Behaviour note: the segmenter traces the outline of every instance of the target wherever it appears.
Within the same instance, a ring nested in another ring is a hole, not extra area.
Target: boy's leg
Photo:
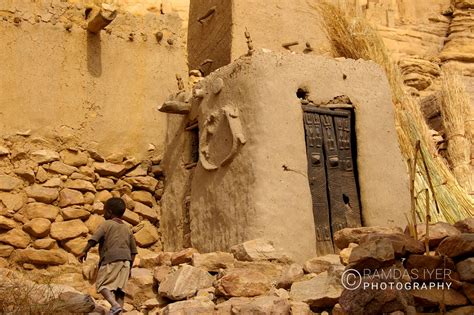
[[[109,289],[105,288],[101,290],[100,293],[111,305],[111,306],[115,308],[117,307],[121,307],[121,306],[116,300],[114,295]]]
[[[115,299],[120,306],[123,307],[124,303],[125,296],[125,292],[118,288],[118,289],[114,291]]]

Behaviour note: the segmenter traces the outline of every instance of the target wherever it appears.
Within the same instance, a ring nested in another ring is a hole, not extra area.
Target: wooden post
[[[94,7],[89,14],[87,18],[87,28],[88,32],[96,34],[98,33],[113,21],[117,15],[117,11],[114,9],[109,9]]]

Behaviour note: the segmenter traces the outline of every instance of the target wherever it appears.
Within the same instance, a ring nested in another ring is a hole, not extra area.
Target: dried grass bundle
[[[447,153],[455,176],[461,186],[469,192],[473,190],[471,179],[470,154],[470,142],[467,137],[466,126],[465,122],[466,118],[470,116],[470,101],[460,77],[454,72],[447,70],[443,70],[442,77],[442,86],[443,106],[441,106],[441,114],[448,141]]]
[[[423,221],[426,216],[427,204],[429,205],[431,221],[444,221],[453,223],[464,218],[474,216],[474,202],[464,189],[460,186],[447,166],[437,154],[430,136],[428,127],[416,99],[405,93],[404,87],[399,68],[390,58],[382,39],[364,18],[357,17],[351,12],[343,12],[335,6],[325,3],[316,3],[314,6],[322,16],[322,24],[331,43],[333,53],[335,57],[371,60],[381,65],[385,70],[391,87],[392,97],[395,108],[397,132],[402,153],[408,165],[414,157],[416,142],[420,141],[420,152],[425,157],[426,167],[422,166],[422,161],[417,158],[414,182],[418,220]],[[431,189],[427,178],[430,174],[434,193],[427,194],[422,192]],[[437,199],[440,211],[436,209],[435,199]]]

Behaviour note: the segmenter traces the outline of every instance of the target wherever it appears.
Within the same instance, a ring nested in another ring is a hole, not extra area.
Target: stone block
[[[36,238],[42,238],[48,235],[50,230],[51,224],[51,223],[48,219],[42,218],[36,218],[34,219],[33,219],[23,226],[23,230],[32,236]]]
[[[225,269],[230,268],[234,266],[234,258],[232,254],[223,252],[215,252],[211,253],[207,253],[203,254],[195,253],[192,256],[192,265],[196,267],[201,268],[205,270],[213,272],[217,272],[221,269]]]
[[[28,219],[41,218],[45,218],[51,221],[55,220],[59,212],[59,208],[55,206],[51,205],[47,205],[42,203],[29,203],[25,208],[25,215]]]
[[[339,279],[326,271],[315,276],[313,279],[305,281],[299,281],[292,284],[290,294],[292,300],[295,301],[304,302],[313,307],[324,308],[333,307],[338,301],[343,289]]]
[[[19,228],[14,228],[5,233],[1,234],[0,235],[0,243],[4,243],[12,246],[16,248],[25,248],[30,244],[31,240],[30,236]]]
[[[50,233],[52,238],[61,241],[72,239],[82,235],[86,235],[89,231],[86,225],[82,221],[78,219],[71,220],[62,222],[56,222],[52,223]]]
[[[215,286],[219,294],[228,297],[252,297],[265,294],[271,289],[271,279],[264,274],[260,272],[252,270],[238,268],[234,268],[225,272],[225,275],[218,279]]]
[[[58,198],[59,194],[57,189],[53,188],[44,187],[40,185],[35,184],[24,189],[28,197],[34,199],[38,202],[42,202],[48,204],[52,203],[54,201]]]
[[[182,300],[194,296],[198,290],[212,286],[214,278],[207,272],[201,269],[187,265],[183,265],[176,271],[167,275],[160,284],[158,292],[161,295],[173,300]]]

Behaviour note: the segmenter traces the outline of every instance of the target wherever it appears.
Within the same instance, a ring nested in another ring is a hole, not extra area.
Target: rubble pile
[[[474,314],[474,217],[457,223],[453,226],[445,223],[438,223],[430,225],[428,238],[429,252],[428,256],[424,245],[425,231],[423,227],[418,227],[418,236],[420,240],[416,240],[398,228],[370,227],[344,229],[336,233],[335,244],[341,249],[340,253],[312,258],[301,265],[293,261],[269,242],[259,239],[246,242],[232,247],[229,253],[224,252],[202,253],[190,248],[177,252],[160,252],[138,257],[129,285],[127,310],[133,314],[360,314],[412,314],[438,312],[444,307],[448,314]]]
[[[136,259],[126,291],[125,314],[338,314],[417,314],[435,313],[445,308],[448,314],[474,314],[474,217],[454,224],[438,223],[430,225],[428,241],[429,255],[424,245],[425,231],[420,225],[418,232],[418,241],[397,228],[375,227],[349,228],[336,232],[335,243],[341,250],[339,254],[331,254],[310,259],[303,264],[296,263],[284,253],[274,248],[272,243],[261,239],[251,240],[235,246],[228,252],[199,253],[196,249],[189,248],[176,252],[154,252],[142,249]],[[81,295],[72,288],[66,287],[73,296],[74,307],[82,310],[91,308],[91,299],[87,294]],[[93,271],[97,262],[92,254],[82,267],[84,277],[93,277]],[[110,305],[94,293],[95,314],[103,314]]]

